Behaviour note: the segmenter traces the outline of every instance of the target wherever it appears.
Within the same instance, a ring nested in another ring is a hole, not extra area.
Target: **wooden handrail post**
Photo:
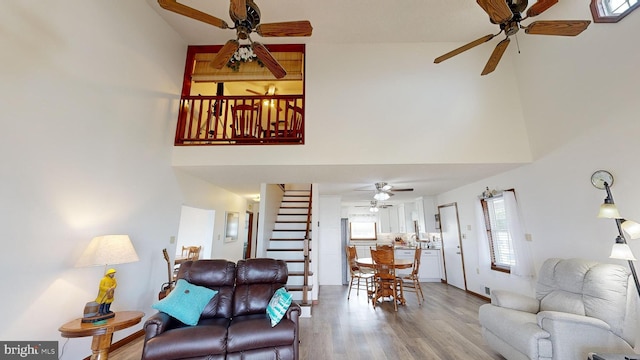
[[[308,296],[309,280],[308,282],[309,274],[309,266],[310,262],[309,255],[309,235],[311,222],[312,206],[312,185],[310,186],[309,201],[307,216],[307,221],[303,249],[304,263],[303,286],[303,304],[308,304]]]

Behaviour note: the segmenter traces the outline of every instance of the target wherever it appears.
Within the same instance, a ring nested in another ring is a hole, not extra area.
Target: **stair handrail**
[[[303,298],[302,300],[303,304],[308,304],[308,296],[309,280],[308,282],[309,274],[309,267],[310,263],[309,256],[309,236],[311,224],[312,204],[312,189],[313,185],[311,183],[310,187],[306,227],[304,239],[304,247],[303,254],[304,258],[303,289]]]

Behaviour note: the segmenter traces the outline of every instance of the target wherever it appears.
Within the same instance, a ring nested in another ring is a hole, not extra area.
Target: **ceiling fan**
[[[393,205],[381,203],[379,205],[377,200],[372,200],[371,202],[370,200],[370,205],[358,205],[354,207],[364,207],[369,208],[369,211],[372,212],[378,212],[380,208],[384,209],[385,208],[392,207]]]
[[[271,96],[276,94],[277,89],[275,85],[276,84],[269,84],[265,89],[267,90],[263,93],[252,89],[247,88],[246,91],[253,94],[261,96]]]
[[[477,0],[477,2],[489,16],[491,23],[500,25],[500,33],[487,35],[434,59],[434,63],[439,63],[490,40],[504,31],[506,38],[499,42],[490,57],[481,74],[485,75],[494,71],[510,42],[509,37],[516,34],[520,29],[524,29],[526,34],[572,36],[576,36],[586,29],[591,22],[587,20],[567,20],[535,21],[526,26],[521,24],[523,20],[539,15],[558,2],[558,0],[539,0],[528,9],[523,17],[523,13],[528,6],[528,0]]]
[[[415,189],[411,188],[396,188],[389,184],[385,182],[378,182],[374,184],[375,186],[375,190],[374,199],[382,201],[389,199],[390,197],[394,195],[393,192],[412,191]],[[360,191],[372,191],[369,189],[357,189]]]
[[[286,71],[282,66],[271,54],[263,44],[251,40],[250,35],[253,31],[263,37],[288,37],[311,36],[312,32],[312,26],[308,20],[260,24],[260,10],[253,0],[230,0],[230,7],[229,14],[235,26],[231,27],[224,20],[179,3],[175,0],[158,0],[159,5],[165,9],[223,29],[235,29],[237,38],[227,41],[212,61],[212,66],[217,69],[222,69],[240,46],[239,40],[248,40],[253,51],[259,59],[278,80],[286,75]]]

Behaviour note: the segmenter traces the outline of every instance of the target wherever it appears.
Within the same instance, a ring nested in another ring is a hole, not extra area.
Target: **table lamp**
[[[94,237],[77,262],[75,267],[104,266],[104,271],[105,277],[113,278],[114,269],[107,270],[107,266],[111,265],[135,262],[139,259],[128,235],[105,235],[103,236]],[[100,313],[101,304],[104,300],[105,296],[98,296],[102,298],[95,301],[88,302],[85,306],[82,322],[87,322],[95,323],[115,316],[114,312]],[[115,280],[110,280],[112,281],[115,286]]]

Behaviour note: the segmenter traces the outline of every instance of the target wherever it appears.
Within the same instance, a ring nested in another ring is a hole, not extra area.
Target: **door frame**
[[[440,210],[441,208],[454,206],[455,212],[455,218],[458,230],[458,241],[460,252],[462,271],[463,277],[464,291],[467,291],[467,286],[466,271],[464,257],[464,253],[462,241],[458,209],[457,202],[453,202],[448,204],[438,205],[438,217],[441,223],[440,228],[440,234],[442,245],[442,256],[443,264],[445,279],[445,283],[449,284],[448,283],[447,271],[445,251],[445,247],[444,238],[442,232],[443,227],[442,224],[442,218]]]

